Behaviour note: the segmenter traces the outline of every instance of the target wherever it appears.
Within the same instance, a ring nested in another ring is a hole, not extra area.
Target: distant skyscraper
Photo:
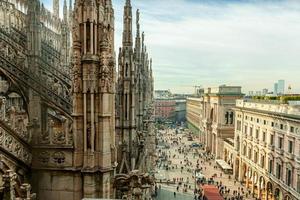
[[[275,83],[274,86],[274,95],[277,95],[278,93],[278,83]]]
[[[262,95],[266,95],[268,93],[268,89],[266,88],[265,87],[262,91]]]
[[[283,94],[285,93],[285,81],[283,80],[278,80],[278,86],[277,90],[278,94],[282,95]]]
[[[256,96],[261,96],[262,92],[260,91],[256,91]]]

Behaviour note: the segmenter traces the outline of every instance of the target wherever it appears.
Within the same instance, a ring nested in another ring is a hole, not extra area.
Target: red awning
[[[224,199],[219,193],[219,192],[218,188],[212,185],[203,185],[202,187],[204,194],[205,197],[209,200],[224,200]]]

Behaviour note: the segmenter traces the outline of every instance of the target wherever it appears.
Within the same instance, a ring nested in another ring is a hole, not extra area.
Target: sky
[[[293,93],[300,93],[300,0],[295,0],[131,0],[133,7],[133,15],[138,7],[141,13],[140,20],[142,29],[146,34],[145,40],[148,51],[153,60],[153,68],[155,80],[155,89],[169,89],[173,92],[180,93],[189,93],[194,91],[194,85],[206,87],[222,85],[221,84],[242,86],[244,92],[261,90],[267,88],[272,91],[274,83],[280,79],[286,80],[286,86],[291,85]],[[123,7],[126,0],[113,0],[116,22],[116,51],[121,44]],[[47,8],[52,9],[51,0],[43,0]]]

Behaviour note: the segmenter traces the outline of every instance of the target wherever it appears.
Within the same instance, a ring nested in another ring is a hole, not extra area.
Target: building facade
[[[176,99],[175,114],[175,121],[177,124],[181,124],[186,122],[186,99]]]
[[[138,106],[136,113],[129,111],[123,116],[133,116],[135,123],[140,130],[139,157],[138,171],[131,172],[131,176],[145,179],[147,184],[151,184],[151,177],[147,177],[144,172],[152,171],[146,163],[150,165],[154,158],[154,138],[152,120],[153,111],[152,107],[153,89],[152,63],[148,56],[144,42],[144,33],[141,43],[138,35],[135,50],[125,51],[123,63],[132,62],[127,53],[134,57],[139,56],[130,67],[140,72],[128,86],[127,76],[116,84],[117,78],[115,65],[114,38],[114,12],[111,0],[90,1],[82,0],[75,0],[73,11],[71,1],[68,10],[66,0],[63,7],[63,19],[59,19],[59,0],[53,0],[53,13],[47,10],[39,0],[21,1],[10,1],[0,0],[0,136],[0,196],[6,199],[32,199],[35,195],[37,199],[78,200],[85,198],[114,198],[117,190],[116,180],[121,180],[129,186],[128,180],[123,176],[117,176],[116,170],[119,165],[117,158],[119,147],[116,142],[116,120],[120,120],[116,106],[118,101],[117,94],[127,95],[132,99],[136,99],[134,104]],[[135,179],[135,188],[130,188],[130,192],[145,187],[140,180]],[[125,22],[126,27],[124,32],[128,32],[130,14],[127,7]],[[121,103],[130,107],[134,105],[132,100],[129,104]],[[124,49],[128,47],[126,38]],[[131,134],[124,131],[126,137]],[[125,87],[116,87],[120,85],[125,85]],[[131,3],[127,0],[126,5]]]
[[[195,135],[199,135],[200,137],[200,142],[202,142],[203,143],[205,141],[204,136],[203,128],[202,124],[203,116],[203,97],[197,98],[188,97],[186,101],[186,114],[187,126]]]
[[[175,117],[176,106],[176,102],[175,99],[171,98],[167,99],[155,99],[154,103],[155,117],[156,120],[169,120],[173,121]]]
[[[187,97],[187,119],[188,127],[195,133],[199,136],[201,143],[205,144],[206,151],[212,153],[215,157],[220,158],[223,156],[223,149],[224,139],[230,138],[234,138],[234,113],[232,109],[235,105],[235,100],[240,98],[244,95],[241,92],[241,87],[237,86],[230,86],[222,85],[218,87],[205,88],[203,93],[201,93],[201,96],[196,98]]]
[[[79,169],[81,173],[80,185],[83,197],[90,198],[114,198],[113,179],[117,162],[116,161],[115,130],[115,76],[114,39],[114,13],[111,0],[104,3],[97,4],[93,1],[83,1],[75,1],[72,36],[73,44],[73,64],[72,69],[73,91],[73,113],[74,151],[74,158],[73,167]],[[97,15],[98,10],[104,10],[102,18]],[[73,184],[66,182],[67,185]]]
[[[278,101],[252,100],[237,100],[235,109],[235,133],[234,142],[225,141],[224,158],[233,168],[234,176],[237,180],[242,181],[255,197],[264,200],[271,199],[289,200],[300,199],[300,173],[299,168],[300,164],[300,160],[299,156],[300,152],[300,108],[299,103],[295,102],[285,103],[281,103]]]

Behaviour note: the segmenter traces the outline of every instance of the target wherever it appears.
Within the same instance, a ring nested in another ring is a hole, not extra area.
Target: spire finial
[[[126,3],[124,7],[123,24],[124,22],[123,33],[123,46],[132,46],[132,9],[130,4],[130,0],[126,0]]]
[[[54,16],[58,18],[59,16],[59,0],[53,0],[53,12]]]
[[[63,9],[63,19],[66,23],[67,19],[67,11],[68,13],[67,8],[67,2],[68,1],[64,0]]]

